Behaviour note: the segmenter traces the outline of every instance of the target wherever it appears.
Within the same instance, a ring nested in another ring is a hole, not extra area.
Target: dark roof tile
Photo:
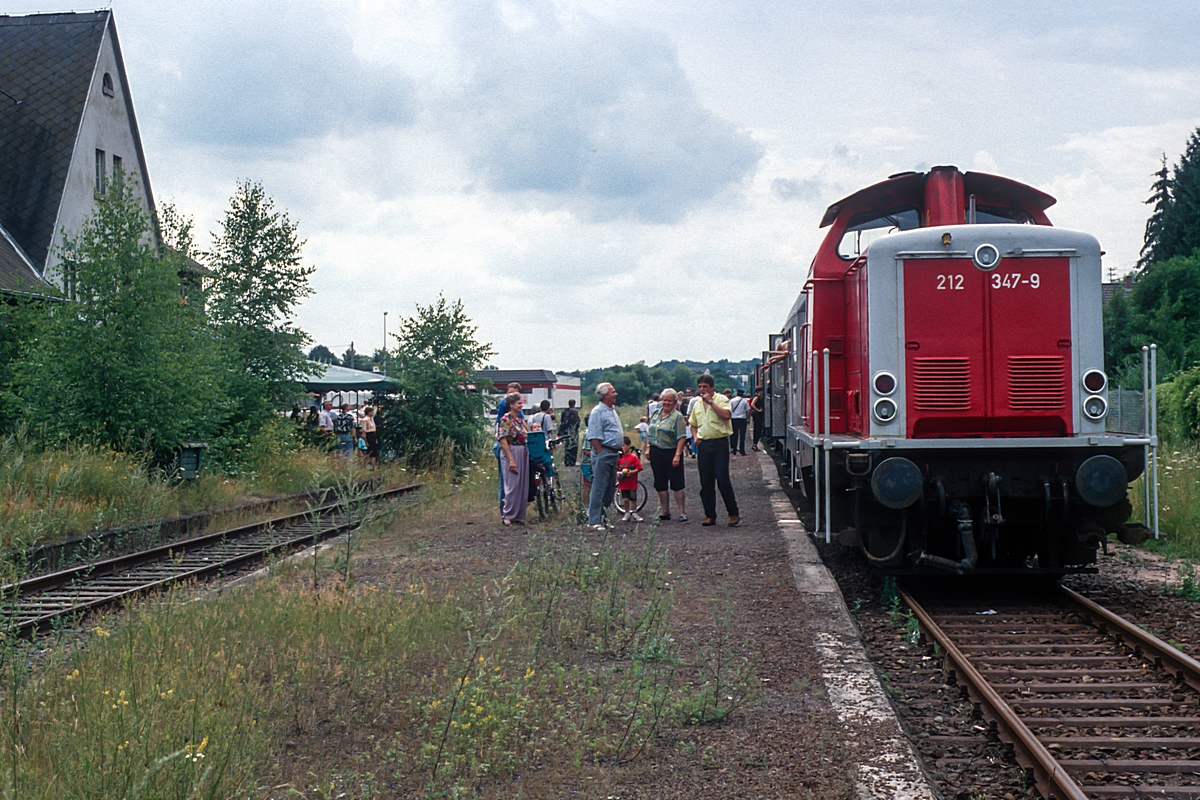
[[[0,95],[0,226],[6,228],[39,270],[44,268],[82,114],[110,11],[0,17],[0,90],[14,99]]]

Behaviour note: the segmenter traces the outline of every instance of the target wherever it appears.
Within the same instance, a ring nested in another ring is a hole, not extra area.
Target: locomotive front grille
[[[1008,356],[1009,407],[1016,410],[1058,410],[1065,404],[1066,372],[1065,358],[1061,356]]]
[[[919,411],[969,411],[971,406],[970,366],[968,357],[918,357],[913,360],[913,392],[915,409]]]

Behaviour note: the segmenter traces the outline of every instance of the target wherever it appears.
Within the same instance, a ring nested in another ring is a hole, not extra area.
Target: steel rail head
[[[358,525],[361,518],[340,513],[348,501],[341,501],[295,514],[170,544],[1,587],[0,592],[16,595],[14,610],[19,612],[22,606],[21,597],[38,598],[43,592],[67,585],[75,586],[74,594],[88,586],[88,578],[95,574],[108,587],[85,598],[75,598],[69,607],[51,612],[9,618],[9,629],[21,635],[32,636],[47,628],[57,619],[82,614],[100,607],[186,580],[208,576],[298,544],[339,534]],[[255,537],[259,540],[250,549],[238,548],[220,550],[214,559],[198,566],[184,562],[188,550],[199,554],[228,542],[244,541]],[[413,484],[350,499],[358,503],[376,501],[422,489],[422,484]],[[110,585],[117,570],[140,570],[144,578],[140,585],[127,588]],[[297,519],[308,520],[317,519],[330,524],[288,533],[286,525],[276,530],[276,525]]]
[[[1064,597],[1079,607],[1105,629],[1121,638],[1127,645],[1145,657],[1155,660],[1166,670],[1170,672],[1196,690],[1200,692],[1200,663],[1196,660],[1150,633],[1091,600],[1064,586],[1058,586]]]
[[[981,674],[932,617],[905,589],[898,587],[899,596],[913,612],[921,626],[943,650],[954,671],[966,681],[969,692],[981,706],[986,717],[995,722],[1000,730],[1012,743],[1019,763],[1024,767],[1032,770],[1039,790],[1046,797],[1052,796],[1061,800],[1089,800],[1079,786]]]

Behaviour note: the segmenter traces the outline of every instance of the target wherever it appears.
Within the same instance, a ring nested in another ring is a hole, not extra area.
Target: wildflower
[[[102,628],[97,625],[94,629],[95,634],[102,637],[109,637],[110,633],[106,631]]]

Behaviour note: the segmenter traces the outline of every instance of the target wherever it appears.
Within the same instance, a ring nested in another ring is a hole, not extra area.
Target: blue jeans
[[[603,509],[612,504],[615,497],[617,480],[617,465],[620,451],[605,447],[599,452],[592,453],[591,457],[592,483],[589,501],[588,525],[601,525]]]
[[[338,442],[337,447],[339,455],[346,460],[350,460],[353,455],[355,443],[353,434],[345,434],[337,433]]]

